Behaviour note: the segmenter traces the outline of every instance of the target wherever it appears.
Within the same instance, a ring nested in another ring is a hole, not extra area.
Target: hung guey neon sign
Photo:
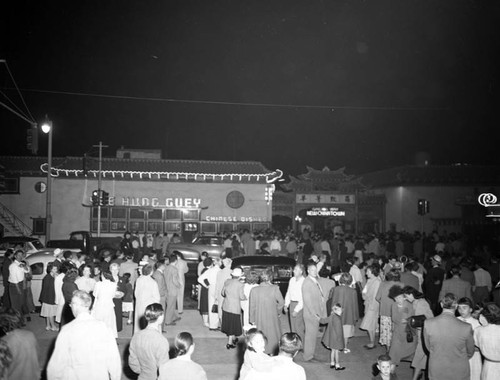
[[[155,197],[151,198],[145,197],[115,197],[115,205],[128,206],[150,207],[161,208],[200,208],[201,203],[201,199],[197,198],[163,198]]]

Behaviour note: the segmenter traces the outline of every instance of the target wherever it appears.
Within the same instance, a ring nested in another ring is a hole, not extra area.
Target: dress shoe
[[[229,349],[227,350],[235,348],[236,346],[232,344],[226,344],[226,349]]]
[[[365,345],[364,344],[364,348],[370,350],[375,348],[377,346],[373,345],[367,345],[369,344]]]
[[[335,366],[335,370],[338,371],[345,370],[346,368],[347,367],[339,366]]]

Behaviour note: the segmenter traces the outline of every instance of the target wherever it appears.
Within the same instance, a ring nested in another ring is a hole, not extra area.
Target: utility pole
[[[93,147],[95,147],[99,148],[99,159],[98,180],[98,194],[99,200],[98,205],[97,226],[97,236],[100,237],[101,229],[101,215],[102,193],[101,187],[102,179],[102,148],[104,148],[109,147],[106,145],[102,145],[102,140],[101,142],[100,140],[99,145],[93,145]]]

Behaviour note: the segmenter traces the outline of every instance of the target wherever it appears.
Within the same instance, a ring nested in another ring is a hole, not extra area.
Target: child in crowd
[[[372,378],[372,380],[396,380],[398,379],[395,373],[392,372],[394,368],[391,357],[387,354],[383,354],[378,357],[377,363],[377,367],[379,371],[380,371],[378,375]]]
[[[134,311],[133,302],[133,290],[132,285],[130,282],[131,273],[125,273],[123,274],[123,278],[125,285],[125,293],[123,299],[122,309],[123,313],[127,313],[128,320],[127,321],[127,325],[131,325],[133,322],[133,309]]]
[[[323,345],[331,351],[330,368],[340,371],[346,368],[340,365],[339,354],[340,351],[344,350],[345,346],[342,321],[341,317],[342,313],[342,309],[341,304],[337,303],[332,306],[332,312],[329,317],[319,319],[320,323],[326,323],[328,324],[323,336],[322,341]]]
[[[243,363],[240,372],[239,380],[244,380],[252,369],[258,372],[264,372],[272,370],[273,358],[264,353],[267,340],[263,332],[255,328],[252,328],[247,331],[245,338],[246,346]]]

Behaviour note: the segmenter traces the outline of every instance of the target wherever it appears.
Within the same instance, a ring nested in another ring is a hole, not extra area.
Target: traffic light
[[[424,215],[430,212],[430,202],[424,199],[419,199],[418,202],[417,206],[417,210],[419,215]]]
[[[92,201],[92,205],[94,206],[98,206],[100,202],[99,190],[94,190],[92,193],[92,198],[91,196]]]
[[[109,204],[109,193],[103,190],[101,190],[102,194],[101,193],[102,199],[101,197],[102,201],[102,205],[105,206]]]
[[[27,149],[31,151],[32,154],[37,154],[38,150],[38,129],[36,124],[30,127],[27,131]]]

